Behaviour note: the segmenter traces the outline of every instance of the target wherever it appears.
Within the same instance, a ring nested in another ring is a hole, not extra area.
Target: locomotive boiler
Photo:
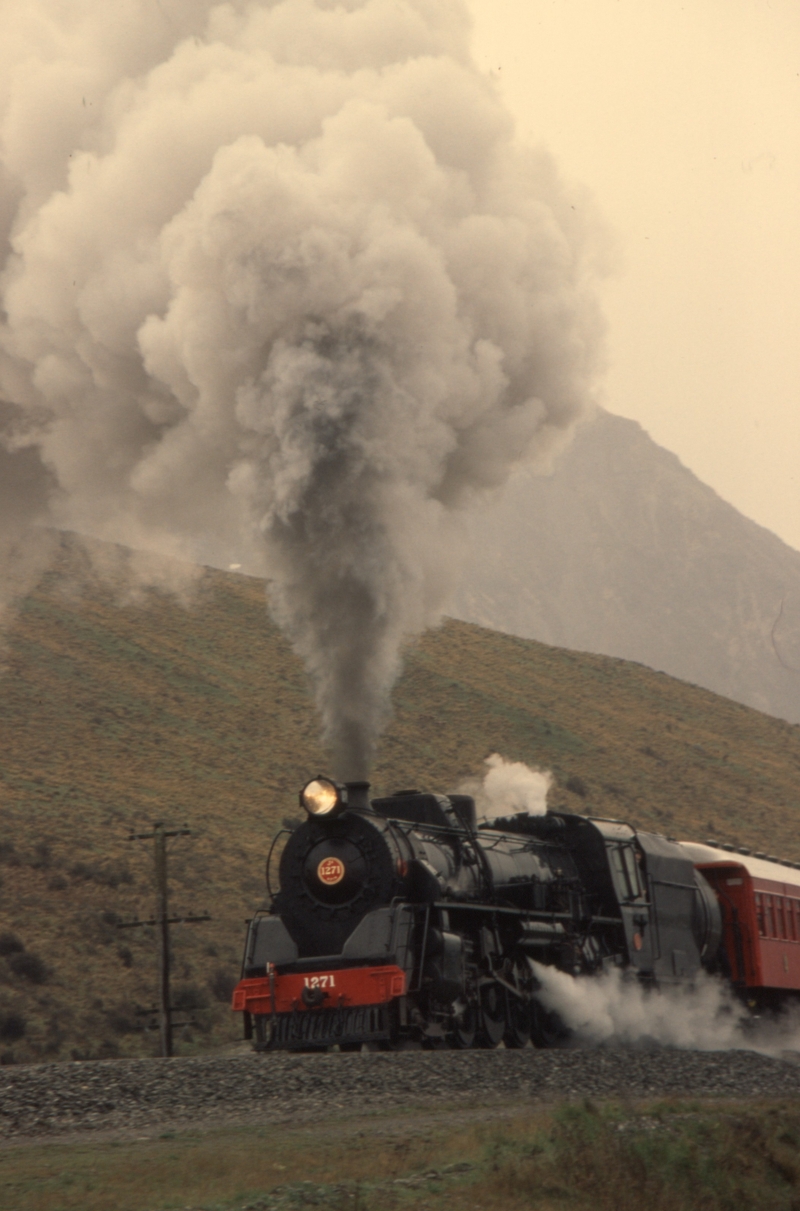
[[[249,921],[241,979],[233,994],[233,1008],[243,1013],[245,1034],[259,1049],[358,1048],[365,1043],[387,1048],[410,1045],[457,1048],[559,1044],[566,1032],[563,1023],[541,1003],[538,965],[552,966],[575,976],[588,976],[612,967],[626,968],[648,985],[691,980],[702,968],[713,972],[724,960],[720,906],[710,884],[681,845],[622,823],[557,812],[516,815],[479,825],[472,797],[406,791],[370,800],[368,783],[340,784],[318,775],[299,794],[307,819],[287,834],[279,865],[279,887],[273,890],[275,842],[266,866],[270,902]]]

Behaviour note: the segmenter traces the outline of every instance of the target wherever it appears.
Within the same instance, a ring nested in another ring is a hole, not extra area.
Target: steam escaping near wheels
[[[772,1055],[800,1049],[800,1016],[796,1007],[786,1006],[781,1014],[754,1019],[721,978],[698,971],[690,984],[648,989],[629,973],[615,968],[590,980],[576,979],[550,966],[533,964],[540,985],[536,998],[547,1014],[558,1019],[575,1044],[659,1045],[698,1050],[753,1050]]]
[[[214,4],[207,0],[171,0],[168,20],[150,3],[133,0],[111,20],[103,5],[55,6],[48,0],[0,15],[1,112],[0,251],[3,266],[0,338],[0,446],[31,461],[15,525],[42,521],[134,546],[268,577],[271,609],[310,671],[338,779],[364,777],[387,712],[403,640],[439,619],[459,565],[459,510],[503,484],[518,460],[548,461],[588,407],[601,327],[589,281],[594,255],[592,210],[585,195],[561,184],[549,156],[520,146],[497,92],[470,62],[468,8],[456,0],[351,0],[335,7],[323,0]],[[140,574],[155,581],[167,574],[149,565]]]

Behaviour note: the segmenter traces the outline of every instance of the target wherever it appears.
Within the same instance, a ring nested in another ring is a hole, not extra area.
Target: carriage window
[[[784,901],[783,897],[775,897],[776,922],[777,926],[777,936],[784,939],[787,935],[784,912]]]
[[[774,912],[772,898],[769,894],[764,896],[765,906],[765,914],[766,936],[775,937],[776,933]]]
[[[788,919],[787,923],[788,927],[787,932],[787,936],[792,940],[796,940],[797,936],[796,927],[796,902],[791,899],[787,899],[787,915]]]
[[[759,935],[763,937],[765,934],[765,925],[762,898],[761,893],[755,893],[755,902],[757,919]]]

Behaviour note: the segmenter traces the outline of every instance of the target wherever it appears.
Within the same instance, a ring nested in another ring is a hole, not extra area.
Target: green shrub
[[[87,882],[92,881],[105,886],[116,888],[121,884],[133,884],[133,877],[126,865],[99,865],[95,863],[77,862],[70,869],[70,874],[74,880]]]
[[[8,931],[5,931],[0,934],[0,957],[4,957],[16,954],[21,953],[25,950],[24,944],[16,935]]]
[[[214,998],[220,1002],[229,1003],[231,999],[233,991],[238,981],[235,975],[227,969],[219,967],[215,971],[209,980],[209,988]]]
[[[0,1039],[7,1041],[16,1041],[24,1037],[26,1032],[26,1023],[24,1017],[20,1014],[13,1012],[0,1016]]]
[[[49,973],[46,965],[42,959],[31,952],[24,951],[13,955],[8,959],[8,964],[13,974],[34,984],[40,984],[46,981]]]
[[[38,841],[34,847],[34,855],[28,860],[28,864],[34,869],[49,869],[52,865],[52,856],[49,843],[45,841]]]
[[[182,984],[175,987],[172,994],[172,1003],[175,1009],[188,1012],[207,1009],[209,1005],[208,997],[204,990],[193,984]]]
[[[572,775],[567,780],[565,785],[567,790],[581,797],[586,797],[588,793],[587,787],[583,779],[576,775]]]

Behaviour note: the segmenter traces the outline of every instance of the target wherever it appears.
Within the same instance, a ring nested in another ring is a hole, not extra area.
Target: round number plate
[[[345,867],[343,862],[339,858],[333,857],[326,857],[319,864],[317,868],[317,874],[320,882],[328,886],[336,885],[344,878],[345,872]]]

